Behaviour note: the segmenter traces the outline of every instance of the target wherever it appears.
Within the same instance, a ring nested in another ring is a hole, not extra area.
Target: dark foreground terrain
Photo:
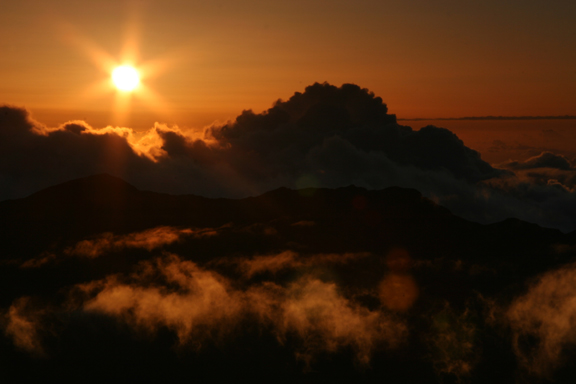
[[[79,383],[136,382],[253,382],[504,383],[543,382],[572,383],[576,373],[576,268],[572,267],[576,246],[576,233],[566,233],[513,219],[485,226],[458,218],[413,190],[398,188],[370,191],[352,186],[338,189],[275,190],[257,197],[235,200],[170,195],[141,191],[110,175],[97,175],[51,187],[23,199],[0,202],[0,308],[1,312],[0,371],[4,382],[39,382],[47,380]]]

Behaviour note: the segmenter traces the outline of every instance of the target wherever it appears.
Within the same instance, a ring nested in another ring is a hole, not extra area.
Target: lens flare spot
[[[379,288],[380,299],[383,305],[389,309],[395,311],[405,311],[412,307],[419,295],[419,289],[413,277],[406,274],[389,274],[382,281]]]
[[[124,91],[131,91],[135,89],[140,82],[139,72],[133,67],[128,65],[124,65],[115,68],[112,73],[112,80],[114,84],[119,90]]]
[[[409,252],[402,248],[393,248],[388,253],[386,257],[386,264],[388,268],[388,272],[380,284],[379,291],[381,303],[390,310],[399,311],[405,311],[412,307],[419,295],[419,289],[416,282],[409,272],[412,265],[412,261]]]

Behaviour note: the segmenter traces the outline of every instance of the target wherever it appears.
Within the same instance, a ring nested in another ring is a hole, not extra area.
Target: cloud
[[[124,235],[115,235],[109,232],[103,233],[93,237],[93,238],[80,241],[74,245],[63,250],[63,256],[69,256],[95,258],[110,252],[118,252],[128,248],[138,248],[150,251],[180,241],[185,237],[190,237],[197,238],[208,237],[217,235],[217,230],[212,228],[194,229],[186,228],[185,229],[166,226],[162,226]],[[38,257],[28,260],[21,264],[21,268],[38,268],[48,263],[53,262],[58,260],[58,254],[51,252],[44,252]]]
[[[130,129],[110,127],[95,129],[82,122],[70,122],[52,130],[31,119],[26,110],[4,106],[0,112],[0,136],[2,140],[2,172],[7,181],[0,193],[0,198],[20,197],[52,184],[89,174],[107,172],[126,179],[140,187],[179,193],[194,193],[217,196],[241,196],[282,186],[294,187],[304,174],[317,179],[321,185],[328,185],[359,171],[358,181],[368,186],[379,187],[387,185],[385,168],[380,165],[390,162],[400,168],[411,165],[426,170],[444,170],[458,179],[481,180],[499,173],[481,160],[478,153],[468,148],[451,132],[442,128],[428,127],[418,131],[396,124],[394,115],[389,115],[385,103],[367,90],[351,84],[345,84],[340,88],[326,84],[313,84],[303,93],[297,93],[287,101],[280,101],[261,115],[246,110],[231,123],[208,128],[203,137],[158,124],[139,139]],[[368,174],[379,175],[379,180],[371,180]],[[341,152],[342,159],[334,158],[335,152]]]
[[[43,252],[40,256],[30,259],[20,264],[20,268],[39,268],[47,264],[58,260],[58,256],[54,253],[50,252]]]
[[[548,151],[544,151],[540,155],[529,158],[522,162],[512,161],[500,164],[500,166],[511,169],[515,170],[519,170],[543,168],[549,168],[561,170],[568,170],[572,169],[572,165],[568,159],[562,155],[555,154]]]
[[[325,84],[316,84],[306,88],[305,93],[297,93],[287,101],[279,101],[265,113],[257,115],[250,111],[244,111],[235,121],[223,126],[211,128],[207,133],[222,144],[228,145],[239,153],[252,153],[251,157],[242,163],[246,172],[263,173],[270,177],[277,176],[280,170],[287,174],[294,165],[308,166],[308,172],[316,173],[315,160],[323,157],[324,153],[333,149],[343,151],[344,158],[340,159],[330,156],[332,166],[324,171],[332,170],[341,173],[358,169],[354,161],[362,161],[346,155],[346,150],[353,151],[363,158],[372,153],[378,153],[400,165],[413,165],[426,170],[446,170],[458,179],[481,180],[499,173],[481,160],[478,153],[464,146],[457,136],[445,129],[429,126],[417,131],[396,124],[395,115],[387,115],[387,108],[380,98],[355,85],[346,84],[339,88]]]
[[[249,260],[242,259],[237,261],[239,268],[246,277],[250,278],[255,275],[264,272],[276,273],[281,270],[288,268],[293,268],[302,266],[302,261],[297,260],[298,256],[295,252],[289,251],[285,251],[273,256],[256,256]]]
[[[195,194],[212,197],[244,197],[258,194],[277,188],[340,187],[352,184],[370,189],[380,189],[392,186],[414,188],[465,218],[482,222],[494,222],[512,216],[565,230],[576,229],[575,214],[557,205],[557,184],[541,186],[541,193],[536,197],[510,189],[511,181],[499,181],[514,176],[515,168],[497,169],[482,160],[479,153],[469,148],[454,134],[446,129],[428,126],[417,131],[398,124],[380,98],[356,85],[346,83],[340,87],[315,83],[285,101],[279,100],[262,114],[244,110],[234,121],[209,127],[200,133],[159,124],[139,136],[129,128],[113,127],[95,129],[80,121],[69,122],[57,128],[48,128],[33,120],[26,110],[5,106],[0,108],[0,199],[23,197],[45,187],[76,178],[98,173],[108,173],[122,178],[142,189],[175,194]],[[522,166],[554,165],[557,169],[567,166],[558,155],[546,155]],[[567,199],[574,199],[572,192],[567,190]]]
[[[576,229],[576,171],[565,157],[551,152],[543,152],[522,162],[511,161],[497,166],[513,170],[512,174],[484,181],[480,184],[490,187],[487,191],[491,194],[492,201],[496,195],[501,201],[508,200],[509,217],[516,217],[548,227],[558,228],[566,232]]]
[[[315,226],[317,224],[313,221],[307,220],[303,220],[291,224],[292,226],[309,227]]]
[[[370,253],[321,254],[309,255],[303,256],[293,251],[288,250],[272,255],[267,255],[255,256],[249,259],[241,258],[220,260],[221,263],[235,264],[240,272],[247,278],[251,278],[256,275],[268,272],[274,274],[287,269],[296,269],[319,265],[332,264],[344,264],[356,260],[370,256]]]
[[[82,285],[81,289],[87,292],[96,291],[96,295],[84,303],[84,310],[103,313],[117,317],[138,328],[153,332],[164,326],[176,332],[181,343],[184,344],[193,340],[197,341],[217,332],[225,332],[236,320],[243,309],[243,299],[239,293],[233,290],[225,279],[216,273],[201,269],[194,263],[181,260],[175,256],[165,259],[159,259],[151,263],[144,263],[141,273],[134,276],[135,283],[122,282],[118,276],[112,276],[104,280]],[[165,281],[165,285],[150,284],[149,278],[157,276]],[[176,286],[176,290],[168,289],[169,284]]]
[[[41,339],[41,332],[43,328],[43,324],[42,317],[45,311],[30,305],[30,297],[25,296],[14,301],[6,313],[6,324],[4,330],[5,335],[11,338],[16,347],[29,353],[36,356],[44,356],[44,349]]]
[[[460,311],[453,309],[446,303],[445,308],[438,312],[432,315],[431,330],[427,340],[431,353],[431,358],[435,368],[439,374],[445,374],[457,376],[459,383],[465,377],[470,376],[473,369],[480,359],[480,349],[477,342],[479,332],[473,319],[473,314],[471,310],[467,309]]]
[[[111,251],[120,251],[126,248],[138,248],[145,249],[149,251],[181,240],[184,236],[202,237],[215,235],[215,231],[211,228],[198,230],[186,229],[182,229],[166,226],[161,226],[140,232],[132,233],[125,235],[115,235],[111,233],[105,233],[97,236],[93,239],[80,241],[75,245],[64,250],[66,255],[94,258]]]
[[[505,318],[513,333],[513,346],[519,360],[525,369],[540,375],[547,375],[562,364],[564,356],[563,351],[568,347],[576,344],[576,284],[576,265],[571,264],[543,275],[529,288],[527,292],[514,300],[505,312]]]
[[[139,271],[129,276],[116,275],[81,285],[76,288],[84,295],[83,310],[108,315],[146,332],[154,333],[164,326],[176,333],[181,345],[198,345],[207,339],[232,337],[246,319],[256,319],[260,326],[270,329],[283,344],[289,338],[297,338],[296,355],[309,364],[319,352],[335,353],[344,347],[351,347],[356,353],[357,362],[368,365],[372,353],[375,349],[397,345],[406,335],[406,327],[392,316],[382,311],[368,309],[342,296],[334,283],[324,282],[310,276],[304,276],[283,287],[269,281],[252,285],[244,289],[235,288],[229,280],[216,272],[201,268],[195,263],[172,256],[141,263]]]
[[[396,346],[406,335],[406,328],[384,312],[378,311],[371,311],[350,301],[340,295],[335,283],[328,283],[312,278],[303,278],[288,286],[277,306],[278,311],[270,310],[266,312],[267,317],[272,319],[282,334],[295,333],[303,343],[299,356],[309,363],[317,352],[321,351],[336,352],[342,347],[349,346],[355,350],[357,361],[365,365],[369,364],[372,352],[381,344],[389,346]]]
[[[480,218],[475,221],[483,222],[497,221],[496,218],[502,219],[508,217],[514,217],[546,227],[559,229],[566,232],[576,229],[576,198],[574,190],[555,179],[547,172],[532,173],[520,172],[512,176],[488,180],[483,184],[488,187],[478,191],[487,195],[477,195],[476,203],[470,202],[461,208],[468,209],[475,206],[483,211],[474,211],[467,217],[471,219],[477,214]],[[492,220],[481,219],[482,214],[491,214]]]

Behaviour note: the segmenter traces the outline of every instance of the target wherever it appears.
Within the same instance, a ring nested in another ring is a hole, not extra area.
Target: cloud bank
[[[72,179],[105,172],[122,178],[142,189],[178,194],[189,193],[212,197],[242,197],[259,194],[282,186],[291,188],[314,187],[339,187],[353,184],[370,189],[398,186],[414,188],[464,217],[481,222],[492,222],[514,217],[568,231],[576,228],[576,201],[571,183],[574,170],[558,154],[542,154],[540,158],[524,164],[508,164],[495,168],[481,159],[479,153],[469,148],[454,134],[446,129],[428,126],[417,131],[397,123],[380,97],[353,84],[345,84],[340,87],[317,83],[294,95],[287,101],[278,100],[269,110],[259,114],[247,110],[227,124],[208,127],[200,134],[158,124],[143,135],[136,135],[130,128],[110,127],[95,129],[80,121],[69,122],[57,128],[48,128],[33,120],[26,110],[8,106],[0,107],[0,199],[24,197],[42,188]],[[569,175],[562,177],[543,176],[545,183],[518,176],[517,172],[549,165]]]

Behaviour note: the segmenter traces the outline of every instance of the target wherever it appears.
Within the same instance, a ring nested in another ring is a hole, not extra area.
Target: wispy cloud
[[[143,249],[150,251],[181,241],[186,237],[201,238],[214,236],[218,234],[218,229],[208,228],[196,229],[171,227],[167,226],[161,226],[138,232],[131,233],[124,235],[115,235],[109,232],[100,234],[90,239],[83,240],[70,247],[64,249],[61,256],[66,257],[75,257],[96,258],[104,254],[112,252],[119,252],[125,249]],[[39,268],[46,264],[60,260],[60,255],[56,252],[44,252],[39,256],[26,261],[19,266],[22,268]]]
[[[179,241],[186,236],[201,237],[216,235],[215,229],[199,229],[195,230],[187,228],[183,229],[165,226],[161,226],[140,232],[132,233],[125,235],[115,235],[111,233],[104,233],[91,240],[84,240],[69,248],[64,251],[65,255],[87,257],[92,258],[97,257],[104,253],[112,251],[119,251],[126,248],[138,248],[145,249],[149,251]]]
[[[342,296],[336,284],[324,282],[310,276],[304,276],[286,286],[281,286],[271,282],[253,285],[243,290],[235,288],[230,281],[217,273],[200,267],[193,262],[183,260],[175,255],[142,264],[139,273],[128,276],[111,276],[105,279],[82,285],[77,288],[87,297],[82,307],[85,311],[102,313],[111,316],[148,332],[155,332],[161,327],[167,327],[176,333],[181,344],[199,343],[207,337],[224,336],[233,337],[234,332],[246,318],[258,319],[262,326],[270,327],[281,343],[289,335],[295,335],[299,341],[296,353],[298,357],[310,363],[319,351],[336,352],[345,347],[352,347],[360,364],[368,364],[373,350],[380,346],[392,346],[404,339],[407,330],[404,325],[386,312],[368,309]]]
[[[268,272],[274,274],[286,269],[294,269],[326,264],[343,264],[363,258],[369,257],[372,254],[365,252],[360,253],[326,254],[302,255],[293,251],[288,250],[276,254],[255,256],[248,258],[224,259],[217,262],[236,265],[238,269],[245,277],[250,278],[256,275]]]
[[[33,355],[40,356],[44,356],[44,349],[40,334],[43,327],[42,317],[45,310],[29,304],[31,297],[21,297],[13,302],[9,308],[5,316],[7,322],[4,329],[5,334],[11,338],[16,347]]]
[[[527,292],[514,300],[505,313],[505,318],[513,333],[513,344],[516,354],[524,368],[539,375],[548,375],[564,361],[563,351],[570,346],[576,345],[576,266],[572,264],[556,270],[545,273],[529,288]]]

